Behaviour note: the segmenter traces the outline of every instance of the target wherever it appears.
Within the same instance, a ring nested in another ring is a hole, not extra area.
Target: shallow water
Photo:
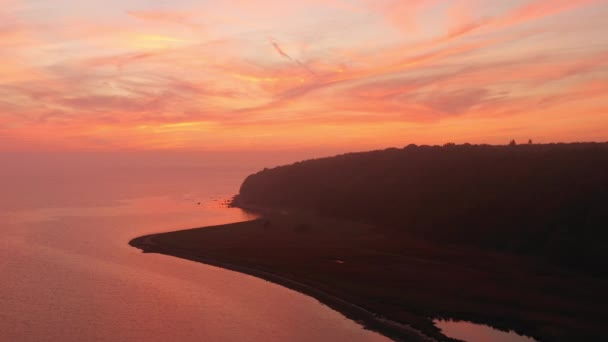
[[[0,184],[3,192],[0,198],[0,275],[0,341],[231,341],[255,340],[272,341],[381,341],[387,339],[369,331],[313,299],[293,291],[253,277],[168,256],[142,253],[127,244],[130,239],[144,234],[239,221],[250,218],[243,211],[221,207],[218,201],[236,193],[244,176],[256,169],[244,168],[231,172],[192,165],[173,169],[165,165],[162,169],[131,167],[100,166],[95,164],[58,165],[48,162],[41,166],[32,161],[27,168],[14,165],[1,171]]]
[[[501,331],[488,326],[464,321],[435,320],[434,322],[436,326],[440,328],[443,333],[449,337],[469,342],[535,342],[535,339],[525,336],[519,335],[513,331],[507,332]]]

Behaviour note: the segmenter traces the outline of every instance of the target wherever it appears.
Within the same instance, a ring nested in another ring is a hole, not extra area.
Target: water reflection
[[[530,337],[520,335],[512,331],[508,332],[501,331],[488,326],[464,321],[438,320],[434,320],[435,325],[439,327],[444,334],[449,337],[469,342],[536,342],[536,340]]]
[[[217,203],[235,193],[242,179],[242,175],[211,173],[195,170],[188,173],[168,171],[151,174],[145,169],[130,174],[91,170],[81,173],[68,168],[69,177],[60,172],[45,171],[44,177],[22,176],[16,172],[9,177],[0,177],[3,194],[0,198],[0,275],[0,341],[241,341],[245,340],[286,341],[340,340],[349,341],[386,341],[384,337],[366,330],[311,298],[253,277],[164,255],[144,254],[127,244],[130,239],[144,234],[247,220],[248,216],[240,210],[224,208]]]

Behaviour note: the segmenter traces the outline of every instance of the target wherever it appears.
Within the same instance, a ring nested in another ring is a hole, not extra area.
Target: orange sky
[[[44,0],[0,0],[0,150],[260,150],[295,148],[361,149],[414,144],[442,144],[446,142],[500,143],[531,138],[537,141],[608,141],[608,0],[411,0],[211,1],[185,1],[107,0],[101,1]]]

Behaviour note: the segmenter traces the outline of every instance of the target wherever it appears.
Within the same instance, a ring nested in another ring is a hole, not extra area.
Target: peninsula
[[[458,319],[487,324],[499,329],[512,330],[545,341],[599,340],[603,338],[604,310],[608,300],[605,266],[608,259],[608,144],[602,143],[496,146],[480,145],[410,146],[306,161],[258,172],[245,180],[232,205],[258,213],[260,218],[252,221],[145,236],[134,239],[129,243],[145,252],[160,253],[197,261],[257,276],[307,294],[374,330],[397,340],[414,341],[452,341],[433,326],[433,318]]]

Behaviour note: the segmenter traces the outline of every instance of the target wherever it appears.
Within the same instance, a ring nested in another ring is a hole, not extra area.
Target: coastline
[[[129,244],[147,253],[159,253],[231,270],[264,279],[312,297],[368,329],[395,340],[410,341],[459,341],[447,336],[433,323],[433,319],[452,319],[487,325],[503,331],[511,331],[540,340],[569,341],[579,338],[593,340],[603,335],[603,322],[598,318],[603,311],[604,281],[553,267],[542,260],[523,256],[434,243],[407,235],[396,235],[372,224],[324,217],[296,210],[235,205],[260,216],[255,220],[148,235],[132,239]]]
[[[143,253],[154,253],[172,256],[221,268],[253,276],[282,286],[316,299],[321,303],[342,314],[346,317],[360,324],[366,329],[377,332],[396,341],[429,342],[437,342],[438,340],[428,336],[422,332],[406,324],[402,324],[388,319],[355,304],[311,286],[270,272],[246,266],[225,262],[209,256],[194,255],[185,251],[181,251],[177,248],[167,248],[154,241],[155,234],[134,238],[128,243],[133,247],[141,249]]]

